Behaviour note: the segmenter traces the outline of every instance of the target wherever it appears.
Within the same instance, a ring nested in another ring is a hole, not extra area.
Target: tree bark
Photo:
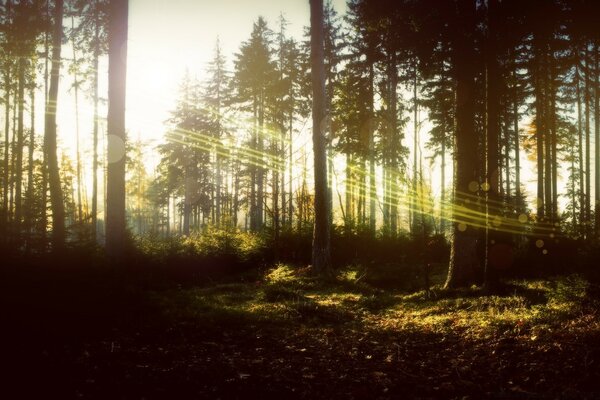
[[[320,274],[331,274],[330,237],[330,226],[328,204],[327,171],[326,140],[322,122],[326,115],[326,104],[324,54],[323,0],[310,0],[311,32],[311,57],[313,102],[312,107],[313,137],[314,163],[315,197],[314,203],[315,215],[313,238],[312,264],[315,271]]]
[[[26,59],[22,56],[19,61],[18,68],[18,93],[17,97],[18,105],[17,132],[17,139],[15,152],[16,157],[15,172],[15,216],[13,225],[14,227],[13,234],[18,244],[21,234],[21,224],[23,215],[22,210],[22,183],[23,161],[24,137],[24,110],[25,100],[24,98]]]
[[[595,153],[594,151],[595,159],[595,208],[594,206],[595,214],[595,237],[600,238],[600,89],[599,85],[600,65],[600,41],[595,41],[595,63],[594,86],[594,109],[595,113],[594,117],[595,125]]]
[[[585,56],[585,77],[584,88],[585,92],[584,96],[585,106],[585,191],[585,212],[586,218],[583,222],[585,223],[584,228],[584,236],[588,238],[591,231],[591,172],[590,147],[591,125],[590,126],[591,100],[591,81],[590,77],[591,73],[589,44],[586,43]]]
[[[486,130],[487,160],[486,171],[488,187],[486,194],[486,229],[488,233],[486,240],[486,254],[484,276],[484,290],[493,291],[497,281],[497,269],[501,266],[494,264],[494,259],[490,259],[489,255],[493,247],[497,245],[497,232],[490,222],[499,217],[500,213],[500,186],[499,182],[500,172],[499,144],[500,130],[500,82],[501,78],[497,56],[497,29],[496,18],[497,0],[488,0],[488,34],[486,52],[487,91],[486,95],[487,123]]]
[[[455,32],[454,57],[456,80],[456,111],[455,186],[454,207],[458,207],[471,212],[476,212],[472,201],[467,202],[469,193],[469,184],[478,181],[478,156],[477,152],[478,142],[474,124],[475,106],[475,75],[474,64],[475,2],[474,0],[457,0],[458,26]],[[450,288],[468,285],[473,282],[479,265],[476,249],[478,232],[470,219],[466,219],[454,222],[449,269],[445,287]]]
[[[57,128],[56,123],[58,91],[60,70],[61,48],[63,29],[62,21],[63,17],[63,0],[56,0],[54,12],[54,28],[52,38],[52,51],[50,81],[48,93],[48,101],[46,105],[45,120],[45,135],[44,142],[48,172],[48,181],[50,192],[52,215],[52,240],[53,250],[60,251],[64,247],[65,237],[65,215],[57,152]]]
[[[99,115],[98,111],[99,97],[99,77],[98,73],[100,50],[99,24],[100,24],[99,18],[98,5],[99,0],[95,0],[94,21],[94,42],[93,65],[93,111],[94,115],[93,128],[93,149],[92,172],[93,187],[92,189],[91,224],[92,242],[97,244],[97,240],[98,188],[98,133]]]
[[[108,146],[107,185],[106,234],[106,252],[109,257],[117,262],[122,261],[124,255],[126,234],[125,205],[125,169],[126,163],[125,144],[126,140],[125,123],[126,88],[126,68],[128,25],[128,0],[110,0],[109,34],[109,75],[108,98]]]

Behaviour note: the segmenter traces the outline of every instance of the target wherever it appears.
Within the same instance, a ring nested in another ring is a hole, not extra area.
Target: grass
[[[55,276],[39,277],[31,284],[14,285],[17,277],[3,277],[1,291],[3,309],[20,310],[9,315],[9,331],[15,334],[3,341],[12,345],[13,364],[24,363],[23,370],[33,381],[44,375],[49,386],[42,386],[46,392],[60,389],[63,397],[180,398],[278,398],[284,396],[295,398],[437,398],[586,397],[600,394],[600,304],[599,287],[579,275],[507,282],[503,295],[484,296],[478,288],[442,290],[442,265],[433,268],[430,290],[424,290],[416,268],[402,276],[408,281],[395,290],[384,288],[382,276],[397,267],[385,266],[386,273],[355,266],[341,270],[335,282],[323,283],[310,276],[307,271],[279,264],[250,279],[245,277],[198,285],[158,285],[141,288],[130,281],[108,276],[61,279]],[[46,334],[51,325],[54,335]]]

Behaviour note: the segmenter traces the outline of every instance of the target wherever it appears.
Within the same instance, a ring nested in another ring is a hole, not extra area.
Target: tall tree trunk
[[[499,178],[501,174],[500,167],[499,147],[500,129],[500,82],[501,78],[497,56],[497,18],[495,14],[498,5],[496,0],[488,0],[488,23],[489,27],[486,51],[486,63],[487,83],[486,104],[487,118],[486,135],[487,153],[486,180],[488,184],[488,189],[486,193],[486,230],[488,234],[486,240],[486,252],[484,276],[484,290],[493,291],[497,282],[497,270],[502,266],[497,264],[495,258],[490,256],[494,252],[493,247],[497,245],[497,231],[489,223],[500,217],[500,187]]]
[[[583,151],[583,133],[582,110],[581,99],[580,70],[579,50],[577,50],[575,69],[575,76],[577,107],[578,131],[578,139],[579,179],[579,208],[580,212],[579,219],[579,233],[583,235],[584,224],[586,220],[585,209],[584,182]]]
[[[312,264],[316,272],[320,274],[331,274],[330,237],[330,226],[328,204],[326,140],[322,122],[326,116],[326,104],[324,54],[323,0],[310,0],[311,30],[311,60],[313,101],[312,108],[314,164],[315,198],[314,202],[315,216],[313,239]]]
[[[258,168],[255,163],[249,167],[250,171],[250,189],[249,208],[248,206],[250,217],[250,231],[257,231],[257,200],[256,196],[257,176],[257,172]],[[253,97],[253,126],[251,142],[251,147],[255,150],[257,150],[258,136],[259,135],[258,128],[258,100],[256,96]]]
[[[48,170],[48,181],[49,185],[52,210],[52,242],[54,251],[60,251],[64,247],[65,237],[65,214],[59,168],[57,150],[57,145],[56,122],[58,90],[60,70],[61,48],[63,29],[62,21],[63,17],[63,0],[56,0],[54,12],[54,28],[52,38],[52,51],[50,79],[48,94],[48,101],[46,105],[45,122],[45,133],[44,144]]]
[[[5,100],[4,104],[5,110],[5,124],[3,176],[3,183],[2,187],[3,193],[2,220],[1,227],[4,240],[8,240],[9,236],[7,231],[9,220],[8,204],[9,178],[9,166],[10,152],[9,148],[10,116],[11,69],[11,60],[8,56],[4,65],[4,88]],[[6,15],[10,16],[12,0],[8,0],[6,3]]]
[[[125,144],[126,140],[125,123],[126,88],[126,70],[128,27],[128,0],[110,0],[109,35],[109,70],[108,103],[108,156],[106,197],[107,195],[106,224],[106,249],[108,257],[118,262],[121,261],[124,255],[126,235],[125,205],[125,169],[126,163]]]
[[[277,144],[279,141],[272,137],[272,150],[274,162],[272,176],[272,223],[273,230],[274,236],[274,241],[275,253],[278,250],[280,222],[279,195],[279,170],[280,166],[279,159],[279,152]]]
[[[554,69],[554,66],[550,75],[550,108],[549,115],[550,119],[549,124],[551,136],[550,138],[551,144],[550,162],[551,166],[551,188],[552,192],[551,203],[551,210],[552,220],[555,221],[558,219],[558,168],[557,147],[558,143],[557,134],[556,96]]]
[[[517,212],[521,211],[522,194],[521,193],[521,180],[520,176],[521,172],[520,167],[520,149],[519,126],[519,115],[518,92],[518,85],[516,79],[517,79],[515,69],[512,73],[515,81],[513,90],[514,92],[512,101],[513,111],[513,134],[515,156],[515,199]]]
[[[594,109],[595,113],[594,117],[595,127],[595,153],[594,151],[595,159],[595,206],[594,208],[595,212],[595,237],[600,238],[600,85],[599,79],[600,71],[600,41],[596,39],[595,46],[595,62],[594,85]]]
[[[10,142],[10,91],[11,84],[10,63],[7,61],[5,65],[5,82],[4,86],[5,94],[5,102],[4,100],[5,111],[4,160],[3,170],[3,206],[2,210],[3,214],[3,223],[2,225],[5,232],[8,228],[9,218],[9,214],[8,210],[9,206],[9,178]],[[4,236],[7,240],[9,236],[4,232]]]
[[[457,9],[459,24],[455,31],[454,53],[456,81],[456,125],[455,172],[456,176],[454,201],[456,206],[475,213],[473,202],[466,202],[469,193],[469,184],[478,181],[478,156],[477,152],[478,142],[474,124],[475,106],[475,73],[473,61],[475,59],[474,48],[475,20],[475,0],[457,0]],[[473,282],[479,264],[476,250],[478,233],[476,228],[470,219],[466,219],[454,222],[449,268],[445,287],[455,287],[468,285]]]
[[[74,68],[73,69],[74,86],[75,116],[76,153],[76,171],[77,185],[76,189],[77,195],[77,216],[79,225],[83,223],[82,185],[81,159],[80,146],[79,112],[79,84],[77,70],[78,72],[78,64],[75,39],[73,36],[72,45],[72,51]],[[71,29],[74,30],[74,18],[71,16]]]
[[[448,115],[446,105],[442,104],[441,132],[441,153],[440,155],[441,159],[440,172],[441,178],[440,209],[440,233],[445,236],[446,230],[446,157],[446,138],[448,127]],[[441,85],[442,89],[446,87],[446,72],[442,64]]]
[[[585,191],[585,213],[586,217],[585,221],[584,232],[585,237],[588,238],[590,234],[591,222],[591,178],[590,145],[591,127],[590,123],[591,103],[591,82],[590,78],[591,72],[589,44],[586,43],[585,54],[585,85],[584,89],[585,113]]]
[[[413,62],[413,131],[413,174],[411,192],[412,190],[410,209],[411,220],[410,223],[410,229],[413,236],[417,234],[417,217],[418,185],[418,147],[419,143],[418,132],[418,77],[416,57]]]
[[[17,140],[15,152],[16,156],[15,175],[15,210],[14,229],[13,233],[17,242],[19,242],[21,237],[21,224],[23,215],[22,210],[22,181],[24,138],[24,109],[25,101],[24,97],[26,61],[24,57],[22,56],[19,61],[18,70],[18,97]]]
[[[392,141],[391,146],[390,183],[390,216],[390,234],[395,237],[398,229],[397,225],[398,215],[398,199],[399,195],[398,186],[398,160],[399,154],[398,147],[400,143],[398,128],[398,100],[397,91],[398,81],[397,60],[395,51],[394,50],[391,57],[389,74],[390,84],[390,110]]]
[[[234,158],[235,161],[231,164],[236,166],[236,170],[232,171],[232,175],[234,180],[233,195],[233,224],[234,228],[238,228],[238,222],[239,200],[239,178],[240,172],[239,163],[239,159],[236,154]]]
[[[289,157],[288,172],[289,176],[288,185],[289,198],[288,209],[288,225],[291,232],[293,224],[293,123],[294,109],[293,105],[290,110],[289,121]],[[291,103],[293,104],[293,99]]]
[[[504,159],[504,168],[506,191],[506,199],[510,199],[512,191],[511,171],[510,154],[510,131],[509,127],[510,123],[508,112],[504,113],[504,135],[503,137],[504,151],[503,155]],[[503,203],[507,203],[506,201]]]
[[[99,165],[98,160],[98,134],[99,114],[98,110],[99,100],[99,76],[98,71],[99,65],[100,47],[99,26],[100,26],[98,6],[99,0],[95,0],[94,9],[94,40],[93,63],[93,111],[94,115],[93,126],[93,150],[92,171],[93,189],[92,187],[91,224],[92,242],[97,244],[97,225],[98,203],[98,169]]]
[[[375,139],[374,137],[375,133],[375,116],[374,81],[375,77],[374,68],[374,61],[369,61],[369,119],[368,123],[369,145],[369,227],[371,232],[375,232],[376,226],[376,205],[377,197],[376,174]]]
[[[256,185],[257,183],[256,216],[257,214],[256,227],[257,230],[262,230],[264,227],[264,213],[265,211],[264,206],[265,198],[264,194],[265,182],[265,169],[263,166],[263,152],[265,148],[264,144],[265,132],[265,108],[266,104],[265,93],[265,89],[261,87],[260,100],[258,113],[258,119],[259,127],[257,140],[258,160],[258,167]]]
[[[184,202],[183,211],[183,216],[182,231],[183,235],[189,236],[190,232],[190,218],[192,210],[191,197],[192,199],[192,191],[191,187],[192,185],[193,179],[191,175],[191,168],[188,164],[185,168],[184,177],[184,195],[183,204]]]
[[[29,236],[28,241],[28,249],[31,241],[31,235],[33,231],[34,215],[34,205],[36,200],[34,194],[34,173],[33,175],[34,167],[35,133],[35,93],[36,89],[35,80],[35,72],[36,70],[35,65],[32,65],[32,84],[30,92],[30,99],[31,103],[30,108],[30,125],[28,164],[28,177],[26,215],[26,230]]]
[[[346,168],[345,173],[345,207],[346,211],[344,223],[345,234],[350,234],[352,225],[352,187],[352,183],[351,152],[347,151],[346,154],[346,160],[345,164]]]
[[[537,216],[539,221],[543,221],[545,217],[544,192],[544,135],[545,137],[544,124],[545,118],[544,109],[543,76],[543,62],[542,47],[539,36],[535,34],[534,39],[534,49],[536,61],[534,82],[535,88],[534,87],[536,114],[535,118],[536,122],[536,141],[537,163]]]
[[[544,116],[543,124],[544,128],[543,132],[544,148],[544,194],[545,216],[550,222],[554,223],[552,212],[552,167],[551,130],[551,122],[553,117],[551,113],[551,86],[550,82],[551,78],[552,60],[549,48],[544,55],[545,63],[544,61],[543,80],[543,88],[544,94],[543,98]]]

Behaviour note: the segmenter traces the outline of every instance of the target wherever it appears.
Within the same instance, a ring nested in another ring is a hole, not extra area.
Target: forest
[[[184,46],[185,15],[196,9],[201,26],[219,5],[183,0],[0,0],[0,337],[1,393],[10,398],[186,399],[191,398],[432,398],[493,399],[600,398],[600,2],[593,0],[291,0],[268,4],[274,18],[251,14],[262,8],[261,1],[224,1],[247,22],[239,27],[218,18],[224,32],[210,32],[211,49],[187,49],[207,56],[204,64],[186,60],[185,73],[176,49]],[[141,21],[150,18],[152,6],[171,8],[159,25],[149,24],[174,49],[167,55],[156,45],[154,57],[139,67]],[[151,92],[169,79],[175,79],[174,92]],[[163,59],[169,70],[161,75],[148,72]],[[228,29],[244,38],[232,46]]]

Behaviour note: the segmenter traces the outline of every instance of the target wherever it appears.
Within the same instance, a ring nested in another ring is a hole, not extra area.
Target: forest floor
[[[157,277],[132,278],[120,273],[3,269],[0,273],[1,350],[2,376],[9,385],[0,385],[0,398],[29,398],[41,394],[45,398],[153,399],[218,398],[474,398],[508,399],[513,398],[600,398],[600,287],[579,275],[507,282],[502,295],[486,297],[475,288],[453,291],[440,289],[444,271],[441,266],[434,271],[432,291],[396,290],[381,288],[395,285],[390,277],[347,268],[334,282],[324,283],[311,278],[305,270],[281,266],[269,270],[223,280],[193,284],[162,283]]]

